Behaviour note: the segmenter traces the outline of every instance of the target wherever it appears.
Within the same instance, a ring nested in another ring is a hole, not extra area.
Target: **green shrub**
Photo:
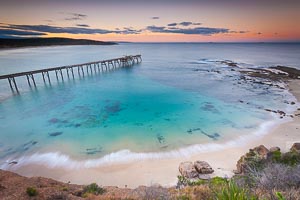
[[[86,196],[88,194],[92,194],[97,195],[105,193],[107,191],[104,188],[100,187],[95,183],[93,183],[91,184],[86,186],[83,190],[83,195]]]
[[[291,165],[289,166],[294,166],[300,163],[300,154],[294,151],[290,151],[292,152],[288,152],[282,155],[281,162],[284,164]]]
[[[27,195],[33,197],[31,196],[36,196],[38,193],[36,189],[37,188],[32,187],[28,187],[26,190]]]
[[[247,189],[239,187],[236,183],[232,181],[228,181],[225,186],[221,188],[216,191],[214,191],[216,200],[255,200],[258,198],[252,195],[251,195]]]
[[[285,200],[285,199],[281,193],[282,192],[276,192],[276,196],[278,199],[279,200]]]
[[[60,189],[63,191],[68,191],[68,187],[65,186]]]
[[[227,184],[228,182],[229,181],[225,178],[219,177],[213,177],[210,181],[211,185],[215,186],[224,185],[222,184]]]
[[[202,179],[197,179],[199,180],[192,181],[188,180],[187,183],[189,186],[195,186],[202,185],[207,183],[207,181]]]
[[[277,150],[277,151],[272,152],[272,160],[276,162],[281,162],[281,159],[282,155],[280,151],[281,150]]]

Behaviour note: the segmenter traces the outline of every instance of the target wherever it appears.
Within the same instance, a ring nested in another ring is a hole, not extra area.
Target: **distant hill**
[[[80,39],[60,38],[36,38],[16,39],[1,39],[0,37],[0,48],[7,48],[26,47],[35,47],[42,46],[71,45],[114,45],[118,43],[112,42],[107,42],[91,40],[84,39]]]

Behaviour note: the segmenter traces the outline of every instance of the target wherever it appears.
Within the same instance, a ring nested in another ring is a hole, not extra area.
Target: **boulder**
[[[210,180],[212,177],[212,175],[208,174],[199,174],[199,177],[197,178],[204,180]]]
[[[298,153],[300,153],[300,143],[294,143],[291,148],[290,151],[294,151]]]
[[[210,165],[205,161],[195,161],[194,163],[194,167],[195,167],[198,173],[203,174],[210,174],[214,172],[214,171]]]
[[[194,164],[191,162],[181,162],[179,166],[179,171],[183,177],[184,176],[186,178],[194,178],[198,177],[199,174],[195,168]]]
[[[260,145],[260,146],[254,148],[253,151],[262,159],[266,158],[268,153],[269,153],[269,151],[264,145]]]
[[[242,157],[238,160],[236,165],[237,169],[235,172],[237,174],[245,173],[244,172],[247,167],[247,164],[245,160],[246,156],[247,155],[242,155],[244,156],[240,156]]]
[[[237,165],[237,168],[236,173],[241,174],[239,173],[244,173],[247,169],[248,167],[252,165],[252,163],[258,162],[267,158],[270,151],[263,145],[261,145],[249,150],[249,152],[242,156],[241,157],[238,161],[236,167]]]
[[[280,151],[280,148],[278,147],[271,147],[269,151],[272,152]]]

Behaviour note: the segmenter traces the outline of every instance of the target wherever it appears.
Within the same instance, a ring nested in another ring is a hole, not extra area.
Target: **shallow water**
[[[272,85],[244,82],[240,78],[240,73],[228,66],[216,61],[229,60],[237,62],[240,68],[252,68],[285,65],[300,68],[300,45],[294,44],[122,44],[114,46],[85,46],[29,48],[0,51],[0,74],[12,73],[29,70],[87,62],[142,53],[143,62],[130,68],[125,68],[110,72],[88,75],[83,78],[77,77],[73,80],[55,81],[55,75],[51,74],[52,84],[45,84],[37,74],[37,89],[29,89],[25,78],[17,78],[17,82],[22,94],[13,96],[6,80],[0,81],[0,92],[2,99],[0,106],[0,159],[3,169],[10,160],[18,160],[20,165],[26,162],[38,162],[44,159],[50,163],[59,158],[65,160],[71,159],[76,160],[104,159],[108,162],[122,157],[128,160],[132,157],[138,159],[174,156],[177,151],[186,154],[207,151],[215,144],[239,143],[237,139],[254,134],[262,134],[267,131],[265,124],[277,120],[278,116],[273,116],[263,109],[283,110],[291,113],[297,106],[285,103],[296,100],[288,91],[277,87],[278,83]],[[108,155],[114,159],[107,159]]]

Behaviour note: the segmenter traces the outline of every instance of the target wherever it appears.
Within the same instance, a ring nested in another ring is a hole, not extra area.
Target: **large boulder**
[[[290,151],[294,151],[295,152],[300,153],[300,143],[294,143],[291,148]]]
[[[195,168],[194,164],[191,162],[181,162],[179,166],[179,171],[183,177],[184,176],[186,178],[192,179],[190,178],[197,178],[199,174]]]
[[[214,171],[210,165],[205,161],[195,161],[194,164],[194,166],[198,172],[198,173],[203,174],[210,174],[214,172]]]
[[[271,147],[269,151],[272,153],[273,152],[281,151],[280,150],[280,148],[276,146],[275,147]]]
[[[269,151],[264,145],[260,145],[260,146],[254,148],[253,151],[262,159],[266,158],[268,153],[269,153]]]
[[[249,152],[242,156],[241,157],[238,161],[236,166],[237,166],[236,174],[237,173],[244,173],[248,168],[250,166],[267,158],[269,151],[264,145],[261,145],[249,150]]]

